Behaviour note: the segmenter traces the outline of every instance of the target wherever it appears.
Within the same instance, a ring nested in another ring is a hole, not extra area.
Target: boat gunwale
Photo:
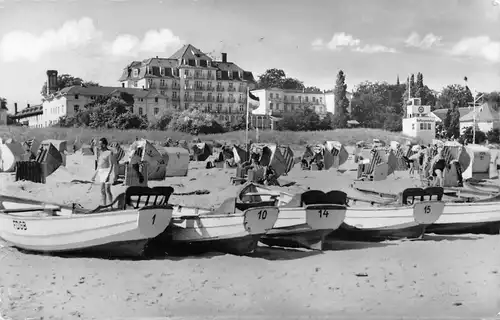
[[[255,207],[249,208],[244,211],[238,210],[240,212],[221,214],[210,214],[218,209],[211,209],[199,207],[189,206],[182,206],[182,208],[207,210],[208,212],[195,215],[178,215],[175,213],[180,211],[176,210],[177,205],[173,205],[172,220],[192,220],[198,218],[204,218],[208,217],[213,218],[241,217],[244,217],[248,210],[267,208],[278,209],[278,215],[279,213],[279,207],[275,206],[267,206]]]
[[[0,218],[5,217],[8,219],[31,220],[56,220],[73,219],[77,219],[93,217],[99,217],[116,215],[118,214],[123,215],[140,214],[140,211],[154,209],[173,210],[173,206],[169,204],[165,205],[157,205],[147,206],[139,208],[133,208],[122,210],[117,210],[117,209],[100,212],[92,213],[74,213],[66,215],[58,215],[36,216],[26,216],[16,215],[4,212],[4,210],[0,209]],[[43,207],[38,211],[44,212]]]

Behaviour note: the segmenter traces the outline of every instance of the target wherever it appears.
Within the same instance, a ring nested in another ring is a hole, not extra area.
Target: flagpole
[[[245,146],[247,153],[249,152],[248,147],[248,139],[249,121],[249,87],[247,87],[246,107],[246,120],[245,139]],[[247,159],[244,160],[248,161],[248,156],[247,154]]]

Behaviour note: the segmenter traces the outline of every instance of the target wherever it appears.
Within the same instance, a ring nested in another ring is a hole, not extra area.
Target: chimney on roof
[[[158,56],[155,57],[158,59]]]
[[[57,70],[47,70],[46,75],[47,73],[47,95],[57,92],[58,85],[57,82],[57,78],[58,74]]]
[[[30,104],[28,102],[27,107],[28,108],[30,108]]]
[[[222,62],[226,63],[227,61],[227,53],[221,53],[222,57]]]
[[[18,113],[18,109],[17,102],[15,102],[14,105],[14,111],[15,113],[13,114],[17,114]]]

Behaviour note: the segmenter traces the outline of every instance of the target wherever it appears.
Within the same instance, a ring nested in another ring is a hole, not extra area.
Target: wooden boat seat
[[[326,193],[326,196],[330,204],[345,205],[349,204],[348,203],[348,198],[346,193],[342,191],[337,190],[333,190]]]
[[[441,201],[443,197],[444,193],[444,189],[441,187],[427,187],[426,189],[418,188],[408,188],[403,191],[401,201],[403,205],[412,205],[416,201],[423,201],[427,198],[429,200],[434,200]],[[433,199],[433,196],[437,197]]]
[[[273,201],[267,201],[255,202],[245,203],[237,202],[235,205],[237,210],[243,211],[247,210],[251,208],[259,207],[264,206],[275,206],[276,204],[276,200],[271,200]]]
[[[137,209],[148,206],[166,206],[171,195],[175,190],[171,187],[155,187],[151,188],[142,186],[131,186],[126,189],[125,193],[119,194],[111,204],[104,206],[99,206],[95,209],[87,213],[95,213],[105,211],[112,211],[125,210],[130,208]]]

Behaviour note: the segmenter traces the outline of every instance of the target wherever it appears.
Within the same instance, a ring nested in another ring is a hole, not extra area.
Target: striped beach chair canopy
[[[323,144],[325,145],[325,149],[330,152],[333,156],[337,158],[339,160],[335,160],[334,166],[338,167],[345,163],[348,160],[349,154],[343,145],[338,141],[327,141]]]
[[[278,177],[282,175],[287,174],[291,169],[291,163],[293,163],[293,152],[284,155],[279,147],[275,144],[265,144],[260,143],[256,144],[252,144],[251,149],[251,153],[255,154],[259,154],[260,158],[260,164],[263,166],[271,166],[274,170]]]

